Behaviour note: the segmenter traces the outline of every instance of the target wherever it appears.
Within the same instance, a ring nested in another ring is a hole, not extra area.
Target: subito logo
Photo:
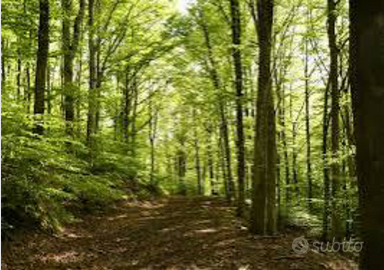
[[[309,248],[309,244],[307,240],[303,237],[298,237],[300,238],[297,238],[293,241],[292,246],[293,251],[298,254],[305,254],[308,250]]]

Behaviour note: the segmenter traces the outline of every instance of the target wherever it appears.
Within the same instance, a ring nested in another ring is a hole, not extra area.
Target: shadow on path
[[[334,254],[327,255],[310,251],[304,255],[293,254],[291,245],[295,235],[270,238],[254,237],[234,217],[234,210],[221,199],[172,197],[153,203],[126,203],[119,205],[112,213],[88,217],[84,221],[70,227],[57,236],[37,235],[31,236],[23,241],[15,242],[2,258],[2,269],[91,269],[98,270],[121,269],[258,269],[270,270],[291,269],[308,269],[312,270],[323,269],[357,269],[354,263]]]

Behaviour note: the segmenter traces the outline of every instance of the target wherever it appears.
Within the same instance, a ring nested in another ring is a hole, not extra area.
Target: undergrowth
[[[92,159],[88,148],[81,139],[72,139],[63,133],[62,122],[55,123],[55,119],[47,119],[50,128],[43,137],[32,133],[33,120],[20,113],[18,106],[7,105],[8,110],[2,113],[2,150],[2,210],[1,225],[3,238],[22,228],[33,229],[39,228],[48,231],[55,231],[60,229],[63,224],[74,220],[84,213],[102,210],[122,199],[137,198],[142,199],[151,195],[153,187],[147,185],[143,177],[140,177],[140,172],[143,168],[136,160],[129,156],[129,152],[123,144],[105,136],[95,138],[97,144],[92,153]]]

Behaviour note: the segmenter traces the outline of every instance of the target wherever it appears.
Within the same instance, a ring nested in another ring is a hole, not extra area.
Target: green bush
[[[65,124],[63,120],[47,116],[45,122],[47,134],[43,136],[38,136],[32,132],[34,121],[33,116],[24,113],[23,104],[17,104],[6,95],[2,95],[2,106],[7,109],[2,111],[2,221],[2,231],[5,236],[20,228],[40,228],[50,231],[54,231],[60,229],[63,223],[70,222],[85,212],[101,211],[119,200],[134,197],[145,199],[161,193],[159,188],[149,185],[139,179],[147,177],[142,173],[144,169],[140,163],[129,155],[130,150],[125,143],[113,139],[107,134],[95,136],[95,146],[91,153],[83,138],[72,139],[65,132]]]
[[[105,208],[116,201],[127,197],[125,187],[128,182],[133,180],[137,166],[127,158],[109,155],[103,153],[97,156],[93,165],[77,155],[78,151],[84,151],[85,147],[77,141],[75,147],[73,143],[67,140],[60,140],[53,137],[38,137],[25,131],[19,134],[4,134],[2,142],[2,229],[5,234],[22,227],[33,228],[39,227],[51,231],[60,229],[63,223],[72,221],[74,217],[72,213],[74,209],[88,212]],[[69,149],[76,148],[76,153]]]

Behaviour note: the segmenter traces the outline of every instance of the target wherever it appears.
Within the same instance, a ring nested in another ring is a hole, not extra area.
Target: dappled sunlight
[[[212,222],[213,221],[208,219],[206,220],[198,220],[193,223],[198,226],[200,225],[207,224],[211,224]]]
[[[58,234],[58,237],[62,239],[69,239],[67,240],[74,239],[90,238],[94,237],[90,233],[83,230],[79,230],[75,231],[70,229],[64,229],[63,231]]]
[[[246,266],[241,266],[237,269],[240,270],[250,270],[250,268],[251,270],[250,265],[244,265]]]
[[[210,229],[205,229],[195,230],[194,233],[200,234],[211,233],[215,233],[219,230],[212,228],[208,228]]]
[[[164,228],[160,230],[162,233],[168,233],[174,231],[176,231],[185,226],[183,225],[176,225],[178,226],[173,226],[168,228]]]
[[[233,209],[214,199],[190,199],[178,197],[156,208],[151,203],[142,208],[142,203],[127,205],[119,208],[110,214],[85,219],[82,224],[78,223],[65,230],[59,238],[50,238],[45,235],[40,235],[38,239],[33,240],[33,248],[22,251],[27,253],[29,270],[42,269],[141,269],[252,269],[275,270],[294,269],[321,270],[325,268],[331,270],[355,270],[353,264],[336,258],[322,254],[309,253],[305,256],[295,257],[292,253],[291,244],[294,236],[284,236],[271,238],[265,237],[254,237],[238,226],[238,221],[234,215],[229,215],[227,211]],[[315,266],[307,269],[308,265]]]
[[[123,219],[127,218],[127,215],[125,214],[121,214],[123,215],[119,215],[112,217],[110,217],[107,219],[111,221],[119,219]]]
[[[42,262],[44,263],[48,263],[52,262],[56,263],[67,264],[81,261],[84,257],[84,255],[85,254],[72,251],[68,251],[68,252],[55,253],[51,253],[43,255],[37,255],[36,258]]]
[[[233,245],[236,241],[236,239],[226,239],[221,241],[220,241],[214,244],[213,246],[218,247],[223,247]]]

